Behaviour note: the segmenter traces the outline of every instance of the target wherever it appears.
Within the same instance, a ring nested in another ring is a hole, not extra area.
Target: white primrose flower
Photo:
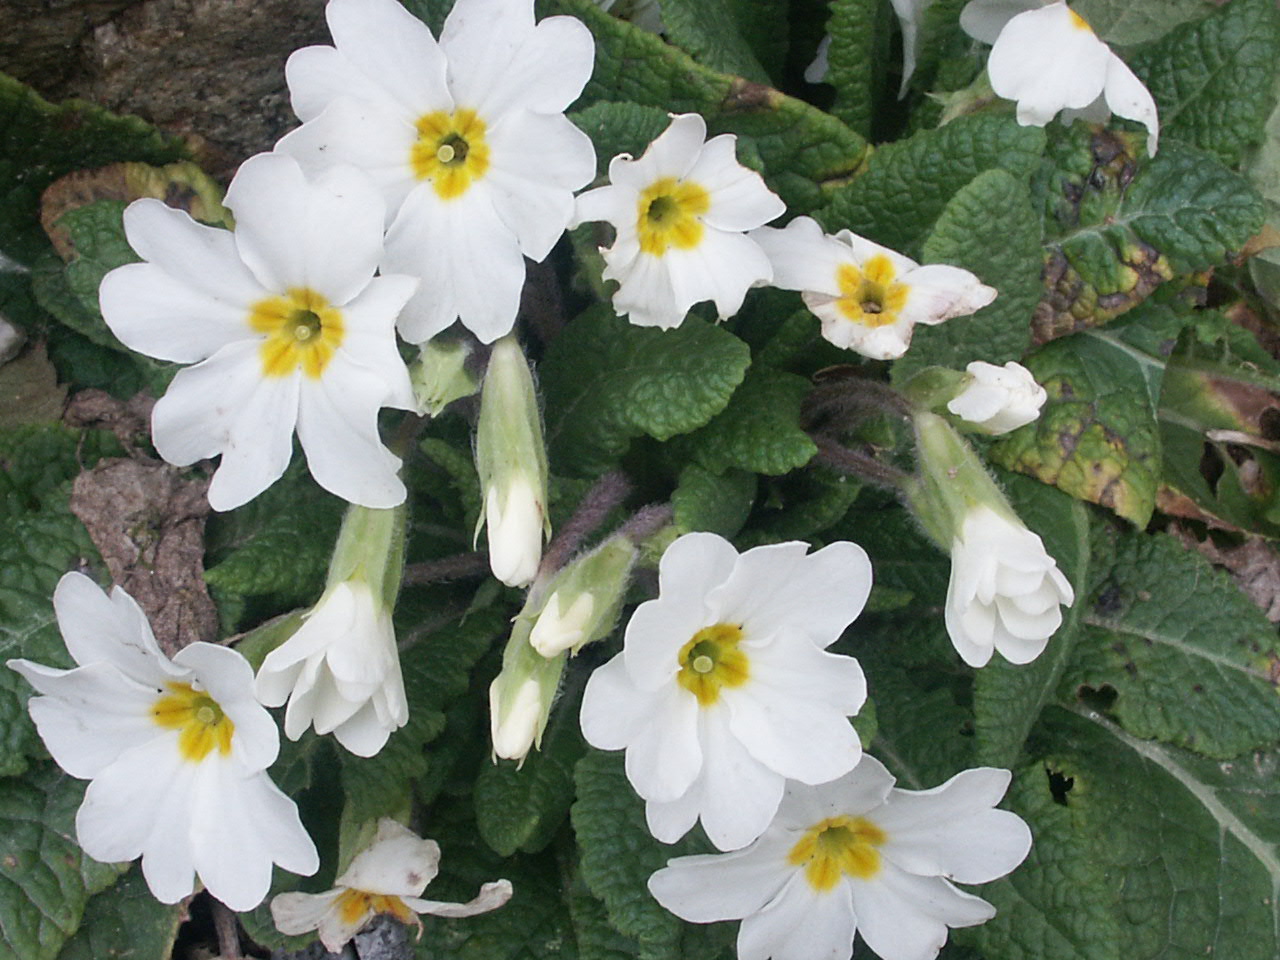
[[[1062,0],[1045,4],[1040,0],[970,0],[959,17],[962,28],[976,39],[993,45],[986,68],[995,94],[1017,102],[1017,117],[1019,124],[1045,126],[1060,110],[1067,124],[1078,117],[1104,123],[1112,113],[1144,124],[1148,131],[1148,154],[1153,156],[1157,150],[1159,126],[1156,104],[1149,91],[1129,68],[1094,32],[1087,22]]]
[[[738,960],[849,960],[856,931],[882,960],[933,960],[944,945],[950,928],[978,925],[996,914],[988,902],[958,889],[950,882],[985,883],[1009,873],[1025,859],[1033,841],[1027,825],[1014,813],[995,809],[1012,779],[1008,770],[980,768],[963,771],[936,788],[923,791],[895,789],[893,776],[874,758],[865,757],[854,770],[834,782],[818,786],[789,783],[776,817],[763,836],[749,847],[733,853],[675,858],[650,878],[648,888],[662,905],[685,920],[701,923],[742,919],[737,941]]]
[[[405,487],[396,474],[401,461],[380,443],[376,418],[381,407],[415,408],[407,369],[395,344],[394,319],[417,285],[410,277],[373,275],[382,249],[382,201],[365,176],[350,168],[335,168],[311,183],[291,158],[266,154],[246,160],[233,180],[224,201],[237,218],[235,232],[206,227],[155,199],[136,200],[124,213],[128,242],[145,262],[117,267],[102,280],[100,302],[105,322],[126,346],[152,357],[194,365],[179,372],[152,412],[153,441],[162,458],[181,467],[222,454],[207,495],[214,510],[230,510],[254,498],[281,476],[290,462],[295,427],[313,476],[322,487],[351,502],[386,508],[404,501]]]
[[[624,153],[611,160],[608,184],[579,195],[575,223],[606,220],[617,229],[613,246],[600,249],[607,265],[603,276],[621,284],[613,297],[614,311],[640,326],[677,327],[694,303],[713,299],[721,320],[738,313],[749,287],[768,283],[773,275],[768,259],[746,232],[783,214],[785,204],[767,188],[761,176],[736,162],[736,136],[727,133],[706,140],[706,123],[699,114],[674,115],[669,126],[637,160]]]
[[[195,874],[213,896],[238,912],[255,908],[269,892],[273,864],[306,876],[318,869],[317,850],[300,822],[296,805],[273,784],[266,772],[278,753],[278,732],[270,716],[252,695],[252,668],[236,650],[199,641],[184,648],[170,660],[160,650],[144,613],[127,593],[116,587],[109,597],[86,576],[69,572],[58,584],[52,602],[68,651],[79,666],[65,671],[20,659],[6,662],[41,694],[29,702],[29,713],[54,760],[71,776],[91,780],[76,818],[77,841],[90,857],[106,863],[142,858],[142,872],[154,896],[172,904],[193,893]]]
[[[440,850],[433,840],[424,840],[393,819],[382,818],[372,843],[356,855],[335,882],[335,888],[320,894],[282,893],[271,901],[271,914],[279,932],[295,937],[315,930],[327,950],[336,954],[377,914],[389,914],[404,923],[416,925],[421,935],[420,913],[455,918],[474,916],[503,906],[512,896],[512,885],[505,879],[484,884],[475,900],[461,904],[420,899],[422,893],[438,872]]]
[[[1072,587],[1045,549],[1041,538],[1016,520],[982,503],[969,508],[952,544],[950,577],[945,608],[945,621],[948,634],[963,660],[972,667],[983,667],[997,650],[1011,663],[1024,664],[1038,657],[1062,622],[1061,605],[1070,606],[1075,602]]]
[[[1029,370],[1014,361],[1009,361],[1002,367],[982,361],[973,361],[966,366],[968,381],[957,395],[947,403],[947,410],[990,435],[1003,434],[1035,421],[1047,399],[1047,392],[1038,384]]]
[[[775,287],[801,291],[806,306],[821,320],[823,337],[837,346],[876,360],[897,359],[907,351],[916,324],[936,325],[951,318],[971,314],[992,302],[998,293],[965,269],[943,264],[918,265],[915,261],[846,230],[828,236],[813,219],[799,216],[782,229],[763,227],[749,234],[764,249],[773,264]]]
[[[400,332],[410,342],[423,343],[458,319],[483,342],[491,342],[512,330],[525,275],[524,257],[542,261],[563,232],[574,210],[573,194],[596,174],[592,141],[562,114],[586,85],[594,64],[594,41],[584,24],[570,17],[550,17],[535,25],[533,0],[457,0],[437,41],[427,27],[394,0],[329,0],[326,15],[335,46],[314,46],[295,51],[285,67],[293,108],[303,125],[283,138],[275,149],[295,156],[309,168],[347,162],[369,172],[386,200],[387,234],[382,270],[419,277],[423,282],[400,319]]]
[[[298,740],[308,727],[314,726],[317,734],[332,733],[341,745],[357,756],[372,757],[380,751],[393,731],[407,724],[409,714],[391,615],[364,580],[343,580],[329,587],[295,634],[265,657],[254,684],[257,697],[265,706],[278,707],[288,700],[284,728],[289,740]]]
[[[864,551],[853,543],[837,542],[807,556],[807,543],[793,542],[758,547],[739,555],[728,541],[711,533],[691,533],[678,538],[660,561],[660,597],[639,605],[627,626],[623,651],[592,674],[584,694],[580,722],[587,741],[601,750],[626,749],[625,767],[631,784],[645,801],[649,830],[662,842],[673,843],[699,821],[718,849],[737,849],[759,836],[776,812],[787,778],[814,784],[836,779],[858,763],[862,748],[848,719],[860,709],[867,695],[862,671],[856,659],[826,652],[863,608],[871,587],[871,567]]]

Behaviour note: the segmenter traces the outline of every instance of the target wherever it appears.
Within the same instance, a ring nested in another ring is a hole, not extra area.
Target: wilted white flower
[[[354,857],[348,867],[337,879],[335,888],[321,894],[287,893],[277,895],[271,902],[271,913],[278,930],[293,937],[315,930],[327,950],[337,953],[361,928],[378,914],[389,914],[404,923],[417,925],[421,933],[420,914],[457,918],[473,916],[503,906],[512,896],[512,885],[505,879],[484,884],[475,900],[462,904],[419,899],[438,871],[440,850],[433,840],[424,840],[393,819],[382,818],[373,842]]]
[[[764,249],[774,267],[774,286],[801,291],[806,306],[822,321],[822,335],[838,347],[847,348],[875,360],[895,359],[907,352],[916,323],[934,325],[954,317],[971,314],[993,301],[997,292],[967,270],[943,264],[917,265],[913,260],[846,230],[828,236],[812,218],[798,217],[782,229],[763,227],[749,234]]]
[[[1062,622],[1061,605],[1071,606],[1075,599],[1072,587],[1045,549],[1041,538],[1014,518],[980,503],[969,508],[952,544],[950,577],[945,608],[945,623],[951,639],[963,660],[971,666],[982,667],[997,650],[1011,663],[1022,664],[1035,660]]]
[[[29,710],[43,741],[58,764],[73,777],[91,780],[76,818],[77,841],[91,858],[110,863],[142,858],[142,872],[154,897],[172,904],[193,893],[195,874],[213,896],[238,912],[255,908],[269,892],[273,864],[306,876],[318,869],[317,850],[300,822],[296,805],[272,783],[266,772],[278,754],[278,733],[270,715],[252,696],[253,671],[243,656],[231,649],[199,641],[184,648],[171,660],[161,652],[144,613],[127,593],[116,587],[109,597],[85,575],[68,572],[57,585],[53,600],[59,626],[77,668],[63,671],[21,659],[7,662],[42,694],[29,702]]]
[[[408,372],[399,354],[394,329],[396,316],[417,285],[409,276],[373,276],[382,252],[383,202],[368,179],[352,168],[334,168],[312,183],[289,157],[263,154],[246,160],[233,180],[224,201],[237,218],[235,232],[206,227],[155,199],[138,199],[123,214],[128,242],[144,261],[115,268],[102,281],[99,303],[108,326],[128,347],[161,360],[196,364],[178,373],[152,414],[153,441],[162,458],[181,467],[222,454],[207,495],[214,510],[231,510],[258,495],[282,475],[291,460],[295,427],[312,474],[322,487],[352,503],[389,508],[405,500],[405,489],[397,474],[401,461],[381,444],[376,422],[381,407],[415,408]]]
[[[719,849],[736,849],[759,837],[777,810],[787,778],[818,784],[839,777],[858,763],[862,748],[848,719],[865,701],[865,681],[857,660],[825,651],[861,611],[871,588],[871,566],[862,548],[840,541],[807,556],[808,544],[795,542],[758,547],[739,555],[728,541],[711,533],[690,533],[674,541],[660,561],[660,596],[639,606],[627,626],[623,652],[592,673],[583,698],[580,722],[587,741],[602,750],[625,749],[627,778],[646,803],[648,827],[657,839],[672,843],[699,821]]]
[[[617,229],[614,245],[601,251],[607,264],[603,276],[621,284],[613,299],[615,311],[640,326],[677,327],[694,303],[713,299],[721,320],[736,314],[749,287],[768,282],[773,275],[767,257],[745,232],[783,214],[786,205],[765,186],[761,176],[736,162],[736,137],[727,133],[706,140],[706,122],[697,114],[674,115],[668,128],[636,160],[625,154],[613,158],[609,170],[610,183],[579,196],[575,222],[607,221]]]
[[[947,403],[947,410],[988,434],[994,435],[1006,433],[1036,420],[1047,397],[1046,391],[1038,384],[1029,370],[1012,360],[1001,367],[982,361],[975,361],[967,364],[968,379],[958,394]]]
[[[364,580],[343,580],[329,587],[298,630],[287,641],[267,655],[256,678],[255,689],[260,702],[275,708],[289,701],[285,716],[285,734],[292,740],[298,740],[308,727],[314,726],[317,734],[331,733],[348,751],[367,758],[379,752],[392,732],[408,722],[409,713],[390,612]]]
[[[596,171],[592,141],[563,115],[578,97],[594,66],[594,41],[584,24],[570,17],[550,17],[535,25],[533,0],[457,0],[437,41],[427,27],[395,0],[330,0],[325,11],[335,46],[312,46],[294,52],[285,68],[294,111],[304,123],[275,147],[318,169],[345,162],[369,172],[385,198],[387,235],[382,270],[419,277],[423,282],[400,319],[400,332],[410,342],[423,343],[458,319],[483,342],[491,342],[512,330],[525,275],[524,256],[541,262],[561,236],[574,210],[573,192],[589,183]]]
[[[1017,117],[1019,124],[1044,126],[1061,110],[1066,123],[1078,117],[1103,123],[1112,113],[1144,124],[1148,131],[1148,153],[1153,156],[1157,150],[1159,126],[1156,104],[1146,87],[1094,32],[1087,22],[1062,0],[1045,4],[1038,0],[971,0],[961,13],[960,26],[974,38],[993,45],[987,67],[993,91],[1000,96],[1017,102]]]
[[[686,920],[699,923],[742,919],[737,942],[739,960],[849,960],[856,931],[882,960],[932,960],[945,944],[949,928],[978,925],[996,914],[990,903],[957,889],[951,882],[984,883],[1007,874],[1026,858],[1032,839],[1027,825],[1014,813],[994,809],[1011,782],[1008,770],[985,768],[968,769],[929,791],[896,790],[893,778],[875,758],[865,757],[854,770],[834,782],[818,786],[789,783],[776,817],[765,833],[747,849],[727,854],[675,858],[650,878],[649,889],[664,907]]]

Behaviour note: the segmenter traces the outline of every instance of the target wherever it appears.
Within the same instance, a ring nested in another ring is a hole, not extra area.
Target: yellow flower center
[[[638,203],[637,226],[641,251],[656,256],[663,256],[671,246],[682,250],[694,248],[700,243],[704,229],[700,216],[706,213],[710,206],[709,193],[700,185],[667,177],[657,181],[641,192]]]
[[[877,848],[887,840],[887,835],[878,826],[862,817],[837,816],[821,821],[809,829],[790,851],[787,861],[794,866],[803,866],[806,878],[817,892],[827,892],[834,888],[843,874],[863,880],[876,876],[881,869],[880,856]]]
[[[1068,9],[1071,24],[1074,28],[1093,34],[1092,28],[1086,20],[1073,10]]]
[[[421,116],[416,123],[418,138],[411,148],[410,163],[416,177],[421,180],[429,180],[440,198],[447,200],[457,198],[466,192],[473,182],[482,178],[490,166],[490,148],[486,140],[486,125],[473,110],[462,108],[451,113],[437,111]]]
[[[677,678],[678,683],[696,696],[700,706],[707,707],[717,703],[722,687],[734,688],[743,685],[749,677],[749,658],[738,648],[743,638],[741,626],[726,624],[717,624],[701,630],[679,650],[678,659],[680,669]]]
[[[301,367],[308,377],[319,378],[345,337],[342,312],[329,304],[327,298],[309,288],[291,288],[284,296],[270,297],[253,304],[250,311],[249,324],[253,330],[266,336],[260,350],[264,377],[286,377]]]
[[[361,924],[365,917],[383,913],[390,914],[403,923],[414,923],[417,918],[400,897],[392,895],[379,895],[353,889],[347,889],[335,900],[335,906],[344,925],[351,926]]]
[[[205,692],[195,690],[191,685],[177,682],[167,684],[169,693],[158,699],[152,707],[152,718],[157,725],[165,729],[179,731],[179,751],[183,760],[198,763],[214,750],[224,755],[230,752],[235,724],[226,716],[218,703]]]
[[[838,308],[847,319],[862,325],[875,328],[894,324],[907,301],[910,289],[907,285],[895,282],[896,271],[888,256],[877,254],[867,260],[861,269],[856,265],[847,263],[837,269],[837,281],[841,294],[836,301]]]

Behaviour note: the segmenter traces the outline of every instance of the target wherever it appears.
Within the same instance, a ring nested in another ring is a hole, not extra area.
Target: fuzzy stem
[[[815,460],[844,474],[851,475],[880,487],[897,492],[902,490],[908,474],[879,460],[872,455],[846,447],[821,434],[810,434],[811,438],[819,448]]]
[[[487,554],[482,552],[470,552],[434,560],[405,566],[402,579],[403,585],[420,585],[483,576],[489,571]]]
[[[541,561],[539,572],[539,579],[547,579],[561,568],[580,547],[583,540],[601,525],[609,513],[620,505],[632,491],[632,484],[621,471],[612,471],[601,476],[585,495],[572,516],[563,526],[548,546]]]
[[[211,897],[210,901],[212,914],[218,943],[221,960],[242,960],[238,923],[235,913],[223,903]]]

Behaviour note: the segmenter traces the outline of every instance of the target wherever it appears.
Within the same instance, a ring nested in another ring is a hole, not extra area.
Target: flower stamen
[[[637,208],[637,229],[641,251],[656,256],[663,256],[671,246],[677,249],[692,249],[701,242],[704,227],[700,217],[710,209],[710,193],[698,184],[667,177],[656,181],[640,193]]]
[[[188,683],[168,683],[169,693],[155,701],[151,711],[153,721],[162,728],[179,731],[179,753],[183,760],[198,763],[215,750],[224,756],[230,752],[234,728],[233,720],[227,717],[218,703],[205,692],[196,690]]]
[[[344,339],[344,326],[342,312],[331,305],[323,295],[309,288],[291,288],[282,296],[266,298],[252,305],[248,322],[252,329],[267,336],[260,347],[263,375],[267,377],[281,377],[289,375],[301,367],[308,377],[319,378]]]
[[[418,138],[411,148],[410,164],[417,179],[430,181],[438,196],[447,200],[459,197],[487,173],[490,161],[490,150],[486,137],[487,127],[474,110],[463,108],[451,112],[437,111],[421,116],[416,123]]]
[[[743,630],[739,625],[717,624],[698,631],[681,649],[678,655],[680,670],[677,676],[678,683],[697,697],[700,706],[709,707],[718,701],[721,688],[742,686],[749,677],[749,658],[738,648],[743,638]]]
[[[842,875],[864,880],[871,879],[879,873],[881,868],[880,855],[877,848],[887,842],[887,834],[877,825],[862,817],[838,816],[823,820],[811,827],[789,852],[788,861],[792,866],[803,866],[807,882],[818,892],[828,892],[836,886]]]
[[[844,317],[863,326],[880,327],[895,323],[909,296],[909,286],[896,282],[896,271],[891,261],[881,253],[868,259],[862,268],[850,263],[842,264],[837,271],[837,282],[842,295],[836,299],[836,305]]]

